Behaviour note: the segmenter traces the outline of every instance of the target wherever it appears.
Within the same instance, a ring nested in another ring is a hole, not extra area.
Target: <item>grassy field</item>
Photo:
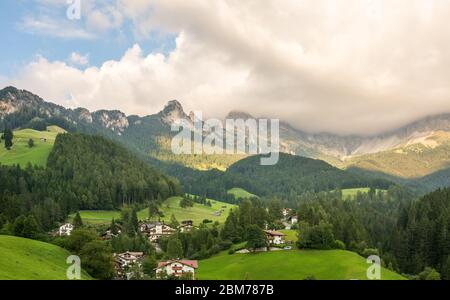
[[[231,209],[235,208],[235,205],[230,204],[218,201],[211,199],[207,199],[212,202],[212,207],[210,207],[195,203],[194,207],[188,208],[182,208],[178,205],[182,197],[172,197],[165,201],[161,209],[163,210],[164,216],[163,220],[169,221],[173,213],[178,221],[187,220],[192,220],[195,225],[199,225],[204,219],[215,221],[222,223],[224,223]],[[145,210],[140,212],[139,217],[147,218],[148,214],[147,210]],[[214,213],[222,209],[224,209],[220,216],[215,216]]]
[[[66,272],[69,265],[65,263],[67,258],[70,254],[67,251],[54,245],[37,241],[16,237],[0,235],[0,280],[62,280],[67,279]],[[83,272],[82,279],[92,279],[87,273]]]
[[[254,197],[258,198],[259,197],[241,188],[234,188],[229,190],[228,189],[228,194],[233,194],[237,199],[241,198],[243,199],[256,198]]]
[[[298,231],[296,230],[280,230],[280,232],[284,233],[286,235],[285,238],[286,241],[290,241],[294,243],[298,241]]]
[[[358,193],[359,192],[365,194],[369,193],[370,188],[357,188],[353,189],[346,189],[342,190],[343,198],[355,198]],[[377,189],[377,192],[381,191],[385,191]]]
[[[367,269],[370,265],[366,263],[365,259],[355,253],[341,250],[323,251],[302,251],[294,250],[292,251],[281,251],[253,254],[220,254],[209,259],[203,260],[199,262],[198,279],[203,280],[299,280],[304,279],[309,276],[313,276],[319,280],[347,280],[356,279],[363,280],[367,279],[366,275]],[[400,280],[405,278],[389,270],[382,269],[381,275],[383,280]]]
[[[163,220],[169,223],[173,213],[178,221],[187,220],[192,220],[196,226],[198,225],[205,219],[216,221],[223,223],[226,219],[231,209],[235,207],[234,205],[210,199],[213,207],[210,207],[195,203],[193,208],[182,208],[178,205],[182,197],[173,197],[166,200],[160,209],[164,215]],[[84,222],[91,224],[108,224],[113,218],[117,219],[120,218],[120,211],[81,211],[80,214]],[[138,219],[143,220],[148,218],[148,209],[144,209],[138,212]],[[224,206],[224,211],[219,217],[213,214],[223,208]],[[73,214],[68,218],[73,218]]]
[[[47,131],[42,132],[30,129],[19,130],[14,132],[13,147],[9,151],[5,149],[3,143],[0,147],[0,163],[6,165],[19,165],[24,167],[29,163],[40,166],[45,166],[47,162],[47,159],[53,147],[57,134],[63,132],[61,128],[54,126],[49,126]],[[33,139],[35,144],[33,148],[29,148],[28,143],[29,139]],[[41,139],[46,139],[46,141],[41,141]]]

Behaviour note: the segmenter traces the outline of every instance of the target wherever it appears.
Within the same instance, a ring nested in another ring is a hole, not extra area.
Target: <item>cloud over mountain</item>
[[[187,109],[199,109],[210,115],[223,117],[232,109],[250,111],[253,115],[279,117],[304,130],[340,133],[375,133],[395,128],[427,115],[450,111],[450,44],[448,40],[450,29],[446,24],[450,10],[450,2],[437,0],[326,0],[280,1],[260,0],[238,1],[129,0],[118,1],[90,17],[100,31],[113,26],[121,26],[124,19],[131,23],[138,43],[130,48],[119,60],[106,61],[102,66],[80,69],[58,61],[50,61],[43,57],[38,57],[15,76],[5,81],[19,87],[28,89],[63,105],[87,107],[91,109],[118,108],[128,113],[145,114],[156,112],[168,100],[178,98]],[[176,46],[170,53],[144,53],[138,44],[156,32],[163,35],[177,35]]]

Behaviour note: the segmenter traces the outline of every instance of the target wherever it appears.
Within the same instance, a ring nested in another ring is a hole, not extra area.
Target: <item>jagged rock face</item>
[[[43,103],[43,100],[37,96],[29,92],[23,90],[19,90],[13,87],[8,87],[0,91],[0,117],[4,117],[6,115],[14,113],[24,108],[29,107],[34,107],[39,106],[39,104]]]
[[[176,100],[173,100],[169,102],[168,103],[165,107],[159,114],[160,117],[163,123],[170,125],[174,123],[178,123],[180,120],[185,119],[190,119],[188,115],[186,115],[180,102]]]
[[[89,110],[82,108],[78,108],[74,110],[74,111],[77,116],[79,120],[84,121],[88,123],[92,123],[93,122],[93,118]]]
[[[108,111],[102,110],[94,113],[94,118],[93,118],[95,122],[100,124],[101,126],[105,128],[110,129],[113,131],[122,134],[125,130],[125,129],[129,127],[129,123],[126,115],[123,113],[119,111]]]

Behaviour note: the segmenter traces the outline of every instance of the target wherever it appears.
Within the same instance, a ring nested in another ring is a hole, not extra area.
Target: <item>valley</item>
[[[383,262],[383,280],[450,278],[450,254],[446,247],[448,232],[448,190],[439,190],[449,185],[449,168],[450,123],[444,115],[418,121],[399,130],[375,137],[341,137],[329,134],[308,134],[282,123],[282,151],[278,164],[271,166],[260,166],[261,156],[223,156],[195,155],[175,156],[169,151],[170,127],[178,117],[189,117],[178,101],[172,101],[159,113],[145,117],[127,116],[119,111],[89,111],[85,109],[67,109],[48,102],[28,92],[10,87],[0,91],[2,133],[12,128],[13,137],[11,150],[2,145],[0,152],[0,240],[9,258],[1,263],[11,271],[13,261],[22,262],[36,250],[59,259],[69,251],[83,257],[84,279],[174,279],[179,275],[160,275],[167,267],[181,262],[192,271],[191,278],[214,280],[314,279],[325,280],[366,279],[366,256],[379,255]],[[46,254],[44,264],[15,272],[0,273],[0,278],[60,278],[60,267]],[[247,118],[249,114],[234,112],[233,114]]]

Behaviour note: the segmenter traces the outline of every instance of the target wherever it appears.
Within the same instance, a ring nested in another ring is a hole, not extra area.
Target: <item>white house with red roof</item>
[[[180,276],[187,275],[192,276],[192,279],[195,279],[195,271],[198,267],[198,260],[168,260],[170,261],[159,262],[158,267],[154,270],[156,270],[156,278],[160,278],[166,275],[169,276],[182,277]]]
[[[264,231],[265,233],[268,241],[270,245],[280,245],[285,244],[285,234],[277,231],[265,230]]]

